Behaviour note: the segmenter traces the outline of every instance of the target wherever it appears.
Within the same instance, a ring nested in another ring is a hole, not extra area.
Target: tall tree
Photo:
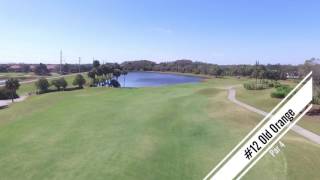
[[[73,82],[73,85],[77,85],[79,88],[83,88],[83,86],[86,82],[86,81],[82,75],[81,74],[77,74]]]
[[[17,81],[19,80],[15,78],[12,78],[8,79],[5,83],[6,90],[7,89],[9,90],[11,94],[11,99],[13,103],[14,101],[14,95],[17,89],[19,89],[20,85],[19,81]]]
[[[118,81],[118,78],[121,74],[121,70],[119,69],[114,69],[113,74],[114,78],[115,76]]]
[[[35,67],[35,71],[34,69],[35,74],[40,75],[50,75],[50,71],[48,70],[46,65],[41,63]]]
[[[94,60],[93,63],[93,67],[95,68],[97,68],[101,65],[100,64],[99,60]]]
[[[51,81],[51,85],[55,86],[59,92],[61,88],[61,85],[58,79],[55,79]]]
[[[125,87],[126,75],[127,77],[128,72],[126,70],[122,70],[121,73],[123,75],[124,81],[123,87]]]
[[[70,73],[71,67],[71,65],[70,65],[66,63],[66,65],[65,63],[62,67],[62,72],[63,74],[67,74]]]
[[[59,83],[63,89],[64,91],[68,85],[68,82],[64,79],[66,78],[61,77],[63,78],[61,78],[57,81],[59,81]]]
[[[46,92],[48,89],[50,85],[47,79],[42,77],[43,78],[38,79],[35,84],[37,88],[39,91],[40,92]]]
[[[222,75],[223,71],[218,65],[210,65],[209,69],[208,67],[208,72],[210,75],[214,75],[216,77],[220,77]]]
[[[92,85],[95,85],[96,80],[95,82],[96,74],[95,69],[91,69],[93,70],[89,71],[87,75],[88,75],[88,77],[92,79]]]

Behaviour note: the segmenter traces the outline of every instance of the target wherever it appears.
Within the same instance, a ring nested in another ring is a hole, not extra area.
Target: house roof
[[[8,68],[13,69],[21,69],[21,65],[12,65]]]

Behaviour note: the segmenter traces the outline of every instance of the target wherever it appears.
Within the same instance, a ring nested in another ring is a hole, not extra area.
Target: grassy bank
[[[10,108],[0,111],[0,174],[3,179],[109,179],[201,179],[261,120],[260,116],[247,111],[228,101],[226,87],[237,84],[241,84],[246,80],[230,78],[218,78],[198,84],[180,85],[152,88],[126,89],[98,88],[88,88],[78,91],[53,93],[30,97],[26,101],[14,104]],[[267,155],[247,174],[246,179],[311,179],[320,175],[317,169],[320,165],[320,147],[290,132],[283,140],[287,147],[275,158]]]

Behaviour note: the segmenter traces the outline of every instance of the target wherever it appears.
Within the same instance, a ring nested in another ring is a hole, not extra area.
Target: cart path
[[[10,99],[8,100],[0,100],[0,108],[5,107],[11,104],[12,102],[12,100]],[[28,96],[20,96],[19,98],[15,99],[14,98],[14,102],[20,102],[24,101],[27,97]]]
[[[268,113],[255,107],[251,106],[236,99],[236,91],[234,87],[229,87],[228,90],[228,99],[234,103],[250,111],[254,112],[263,116],[267,116]],[[320,144],[320,136],[312,132],[297,125],[293,126],[291,130],[292,130],[296,133],[317,144]]]

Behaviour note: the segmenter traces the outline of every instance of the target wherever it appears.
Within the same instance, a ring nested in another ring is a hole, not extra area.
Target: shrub
[[[284,92],[274,91],[276,92],[272,92],[271,95],[272,98],[284,98],[285,97],[285,93]]]
[[[267,82],[269,87],[271,88],[276,87],[276,88],[280,86],[281,84],[277,81],[270,81],[268,82]]]
[[[110,81],[110,86],[112,87],[119,88],[121,86],[119,82],[117,80],[113,79]]]
[[[274,87],[274,83],[270,82],[268,83],[268,87],[273,88]]]
[[[47,89],[51,86],[50,85],[47,79],[45,78],[40,78],[35,84],[37,88],[39,91],[40,92],[45,92],[49,90]]]
[[[315,87],[314,90],[313,102],[311,103],[315,104],[319,104],[320,106],[320,91],[319,87]]]
[[[57,89],[48,89],[48,90],[44,92],[40,92],[37,94],[41,94],[50,93],[61,91]],[[72,88],[67,88],[63,90],[66,91],[70,91],[79,90],[83,88],[75,87],[70,87]]]
[[[3,87],[1,88],[0,89],[0,100],[6,100],[11,99],[11,95],[12,95],[10,91],[10,90],[7,89]],[[13,92],[13,97],[15,98],[19,98],[18,94],[15,92]]]
[[[320,96],[314,96],[313,99],[312,103],[315,104],[316,104],[320,105]]]
[[[51,81],[51,85],[55,86],[57,89],[58,90],[60,90],[61,86],[58,80],[59,79],[56,79]]]
[[[277,81],[263,80],[261,82],[262,84],[266,84],[267,86],[271,88],[276,87],[277,87],[281,84]]]
[[[58,80],[60,84],[63,89],[64,91],[68,85],[67,81],[63,78],[61,78]]]
[[[77,74],[73,82],[73,85],[77,85],[79,88],[83,88],[83,86],[86,82],[86,81],[82,75],[81,74]]]
[[[276,81],[273,83],[275,88],[277,88],[281,86],[280,82]]]
[[[292,88],[287,85],[280,85],[280,86],[276,88],[276,91],[271,93],[271,97],[276,98],[283,98],[289,94],[292,89]]]
[[[244,88],[248,90],[261,90],[269,88],[269,85],[267,84],[256,83],[250,82],[252,83],[244,83]]]
[[[60,90],[62,88],[65,90],[68,85],[67,81],[63,78],[59,78],[59,79],[52,80],[51,83],[51,84],[57,88],[57,90]]]

